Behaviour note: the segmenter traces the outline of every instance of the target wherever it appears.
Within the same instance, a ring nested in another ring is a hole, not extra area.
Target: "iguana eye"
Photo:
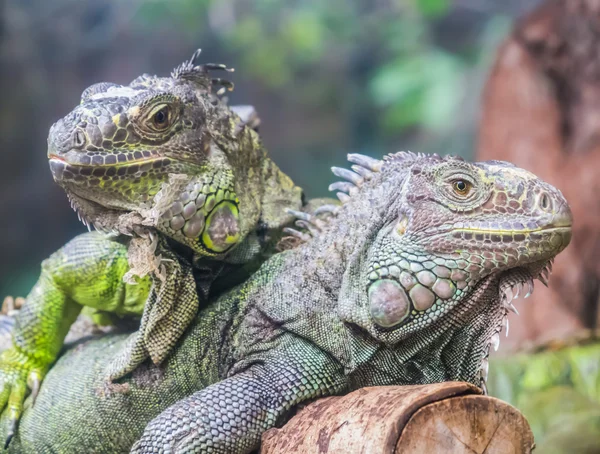
[[[166,129],[169,125],[170,110],[168,106],[164,106],[153,114],[152,118],[152,122],[153,126],[156,130],[162,130]]]
[[[461,196],[465,196],[469,194],[473,186],[471,183],[465,180],[460,179],[455,181],[454,181],[452,185],[453,189],[456,194]]]
[[[183,110],[182,102],[177,97],[167,94],[158,94],[146,100],[137,101],[128,111],[128,116],[131,120],[135,132],[145,140],[155,142],[164,142],[180,130],[180,121]]]

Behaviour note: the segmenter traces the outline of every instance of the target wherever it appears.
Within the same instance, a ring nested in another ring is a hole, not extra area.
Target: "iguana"
[[[17,424],[28,385],[36,396],[42,378],[59,353],[66,333],[84,306],[95,311],[96,319],[107,323],[116,316],[141,315],[141,327],[122,349],[112,351],[113,361],[106,366],[106,380],[119,379],[149,357],[156,364],[162,363],[209,294],[238,282],[274,251],[283,226],[293,218],[283,210],[302,208],[302,191],[270,160],[255,130],[258,120],[250,106],[228,107],[212,87],[232,87],[227,81],[210,77],[209,70],[230,70],[221,64],[196,65],[199,51],[166,77],[142,75],[126,86],[102,82],[84,89],[79,106],[51,127],[48,140],[48,159],[54,179],[66,190],[73,207],[86,225],[116,234],[110,235],[95,232],[78,236],[43,262],[41,275],[16,318],[12,347],[0,355],[0,410],[7,406],[10,418],[9,442]]]
[[[48,373],[35,405],[25,413],[11,452],[124,452],[132,448],[132,453],[247,453],[257,448],[263,431],[283,423],[298,404],[323,396],[345,393],[364,386],[418,384],[461,379],[485,388],[490,348],[496,348],[514,296],[525,286],[531,292],[535,277],[544,281],[552,259],[570,242],[572,217],[562,193],[530,173],[504,162],[467,163],[457,158],[399,152],[380,160],[352,154],[349,159],[362,167],[360,174],[349,170],[336,172],[348,181],[335,187],[348,193],[333,219],[303,244],[269,258],[256,273],[238,287],[214,298],[199,314],[162,367],[146,362],[123,380],[128,393],[115,393],[104,386],[103,370],[127,338],[113,335],[82,343],[66,352]]]

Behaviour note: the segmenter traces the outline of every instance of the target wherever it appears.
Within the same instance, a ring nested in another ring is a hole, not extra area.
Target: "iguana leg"
[[[156,249],[164,261],[164,276],[162,281],[158,278],[154,278],[153,286],[146,301],[139,329],[131,335],[125,347],[115,357],[106,370],[106,378],[110,382],[120,378],[132,371],[149,357],[155,364],[161,364],[166,358],[197,314],[200,301],[191,264],[180,258],[167,248]]]
[[[328,355],[307,342],[295,338],[294,345],[286,349],[278,349],[262,364],[252,366],[244,371],[200,391],[170,407],[148,424],[141,439],[134,446],[131,452],[137,454],[168,453],[218,453],[239,454],[251,452],[258,447],[262,433],[280,423],[295,405],[310,399],[342,392],[344,388],[344,379],[341,366]]]
[[[0,353],[0,411],[7,406],[10,415],[11,427],[8,433],[9,442],[22,411],[23,403],[28,387],[32,389],[34,399],[44,374],[58,355],[68,331],[83,306],[124,314],[141,314],[150,288],[150,278],[142,280],[136,285],[123,284],[122,277],[128,271],[127,250],[125,246],[97,232],[78,236],[42,263],[41,275],[16,317],[12,338],[12,346]]]

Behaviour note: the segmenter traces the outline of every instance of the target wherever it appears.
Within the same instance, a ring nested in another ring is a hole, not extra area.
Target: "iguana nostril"
[[[77,128],[73,135],[73,147],[76,148],[80,149],[84,147],[86,143],[86,138],[85,134],[82,130],[78,129]]]
[[[539,198],[539,206],[543,211],[550,212],[552,209],[552,203],[547,193],[542,193]]]

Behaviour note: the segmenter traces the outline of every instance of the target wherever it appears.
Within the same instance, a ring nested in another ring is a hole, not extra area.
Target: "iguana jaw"
[[[482,279],[492,275],[496,277],[517,267],[527,273],[527,282],[540,276],[546,265],[570,243],[572,216],[565,204],[557,203],[557,209],[549,216],[528,220],[523,216],[514,219],[513,225],[520,227],[513,230],[488,228],[492,226],[512,223],[507,219],[493,214],[477,213],[478,220],[471,222],[468,215],[450,227],[445,221],[441,230],[433,228],[421,229],[414,225],[420,220],[417,214],[409,209],[403,213],[389,231],[380,236],[376,254],[370,260],[368,271],[368,295],[371,314],[374,323],[382,329],[404,330],[411,331],[443,315],[445,311],[460,303]],[[428,204],[421,208],[419,214],[427,210],[437,210],[436,205]],[[435,216],[425,216],[430,222]]]
[[[372,262],[368,272],[368,296],[371,316],[375,324],[382,329],[414,331],[421,325],[425,326],[465,300],[482,280],[501,280],[510,275],[510,289],[502,284],[498,300],[506,311],[515,309],[511,304],[513,287],[517,289],[524,285],[533,290],[533,278],[545,282],[554,257],[568,245],[571,237],[571,227],[539,228],[534,239],[528,234],[514,232],[510,238],[524,238],[498,249],[499,253],[491,253],[492,249],[482,246],[469,248],[462,246],[457,250],[449,253],[428,249],[424,253],[413,249],[408,254],[401,249],[387,254],[388,259],[382,267],[381,261]],[[424,244],[432,244],[433,240],[429,239]]]
[[[132,203],[123,199],[107,197],[110,193],[106,187],[104,191],[95,191],[88,186],[89,180],[83,180],[82,184],[75,179],[65,182],[64,175],[68,172],[75,175],[82,166],[72,166],[57,159],[50,159],[50,165],[56,178],[60,180],[70,199],[72,208],[76,211],[80,219],[89,229],[91,224],[100,231],[113,231],[127,234],[140,233],[144,228],[152,227],[191,247],[196,251],[200,249],[206,255],[216,255],[224,253],[240,241],[239,208],[239,201],[234,191],[232,182],[227,171],[220,169],[191,176],[184,174],[170,174],[167,181],[158,181],[158,190],[150,190],[140,194],[143,198]]]
[[[139,209],[141,204],[145,203],[158,192],[163,182],[167,180],[169,167],[173,167],[172,160],[165,158],[147,158],[123,164],[93,165],[72,164],[63,157],[55,155],[50,155],[49,164],[54,180],[68,192],[76,194],[80,197],[97,203],[108,209],[117,210],[132,210]]]

